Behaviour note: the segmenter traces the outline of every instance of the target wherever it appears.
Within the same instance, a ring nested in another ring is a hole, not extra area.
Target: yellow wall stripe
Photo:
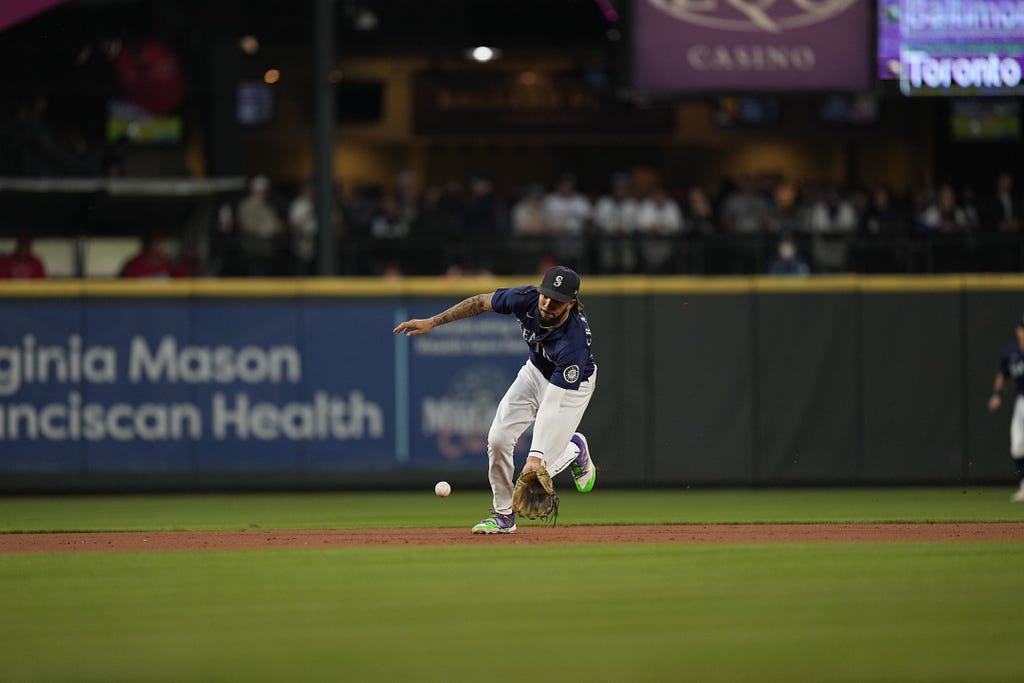
[[[429,296],[446,297],[471,294],[538,281],[536,274],[519,276],[479,277],[450,280],[434,277],[410,277],[393,280],[369,277],[335,278],[259,278],[172,280],[86,280],[0,281],[0,298],[67,298],[72,297],[129,298],[197,297],[216,298],[358,297]],[[689,294],[700,295],[759,293],[805,294],[856,292],[873,293],[975,291],[1024,291],[1024,274],[900,276],[844,275],[798,278],[755,277],[625,276],[584,276],[581,296],[602,295]]]

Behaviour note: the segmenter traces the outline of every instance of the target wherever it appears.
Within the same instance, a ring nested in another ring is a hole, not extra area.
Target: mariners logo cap
[[[580,281],[579,275],[571,269],[564,266],[554,266],[545,272],[542,283],[537,290],[542,294],[559,302],[569,302],[576,298],[579,290]]]

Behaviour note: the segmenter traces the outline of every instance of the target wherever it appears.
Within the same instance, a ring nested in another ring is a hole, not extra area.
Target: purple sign
[[[867,88],[870,78],[871,13],[868,0],[692,0],[636,0],[634,12],[634,85],[641,90],[725,90],[854,90]]]
[[[1022,65],[1024,61],[1024,3],[999,0],[886,0],[880,4],[878,18],[878,74],[880,78],[900,78],[902,91],[909,95],[929,94],[954,95],[1016,94],[1022,92]]]
[[[1024,54],[1007,55],[989,51],[973,53],[970,49],[957,51],[914,49],[904,47],[901,51],[901,90],[908,95],[930,94],[949,95],[997,95],[1014,94],[1024,91],[1022,80],[1022,65]]]
[[[877,76],[881,79],[898,79],[900,75],[900,48],[902,41],[900,26],[900,18],[902,11],[902,5],[900,0],[881,0],[878,7],[877,18]]]

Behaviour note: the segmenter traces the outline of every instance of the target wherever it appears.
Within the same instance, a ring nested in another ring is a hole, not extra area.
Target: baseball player
[[[989,411],[997,411],[1002,403],[1002,396],[1008,379],[1012,378],[1016,386],[1016,398],[1010,428],[1010,450],[1014,463],[1017,477],[1020,481],[1019,489],[1010,499],[1015,502],[1024,502],[1024,316],[1018,322],[1015,329],[1016,343],[1010,346],[1003,354],[988,403]]]
[[[578,274],[565,266],[554,266],[545,272],[541,284],[499,289],[470,297],[430,319],[413,319],[400,324],[392,331],[412,336],[426,333],[437,326],[490,311],[513,315],[518,319],[531,354],[500,402],[488,434],[488,475],[493,495],[493,505],[490,515],[472,528],[472,532],[481,534],[512,533],[517,529],[512,509],[514,482],[513,448],[531,422],[534,426],[530,450],[522,472],[534,471],[544,467],[552,477],[569,468],[578,492],[589,492],[594,486],[596,471],[586,438],[576,430],[592,397],[597,378],[597,369],[591,350],[592,335],[583,307],[577,298],[580,282]]]

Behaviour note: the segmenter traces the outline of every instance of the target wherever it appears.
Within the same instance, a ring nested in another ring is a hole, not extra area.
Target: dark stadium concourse
[[[198,2],[194,0],[28,0],[20,13],[0,14],[0,56],[9,68],[0,110],[0,240],[29,229],[38,239],[80,238],[54,276],[117,274],[87,261],[92,237],[137,239],[155,230],[196,253],[195,272],[216,275],[531,273],[552,257],[595,273],[720,274],[831,272],[898,273],[1017,271],[1021,265],[1021,191],[1024,181],[1019,92],[977,98],[952,91],[912,97],[881,67],[880,16],[869,0],[846,3],[857,16],[813,18],[840,22],[844,72],[811,73],[828,62],[824,48],[775,28],[779,38],[715,42],[715,30],[698,33],[676,72],[697,67],[695,85],[653,82],[642,70],[673,58],[669,51],[643,52],[657,37],[643,15],[659,7],[658,25],[688,26],[676,3],[647,0],[347,0]],[[598,207],[603,198],[629,215],[624,229]],[[335,231],[317,230],[311,209],[334,216]],[[552,201],[577,217],[537,218]],[[240,211],[257,178],[262,189],[252,211]],[[759,21],[788,21],[780,4]],[[70,178],[101,181],[56,187],[52,182]],[[780,257],[783,241],[792,244],[796,259]],[[720,8],[724,25],[737,19]]]

